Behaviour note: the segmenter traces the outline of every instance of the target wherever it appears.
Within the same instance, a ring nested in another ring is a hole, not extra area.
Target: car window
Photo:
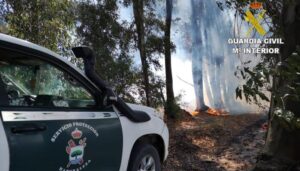
[[[84,88],[80,83],[67,73],[48,63],[39,60],[27,58],[24,58],[20,58],[13,60],[0,60],[0,84],[4,84],[5,90],[4,96],[7,95],[8,102],[8,106],[47,107],[82,108],[95,106],[95,101],[91,93]],[[2,97],[3,93],[1,93]]]

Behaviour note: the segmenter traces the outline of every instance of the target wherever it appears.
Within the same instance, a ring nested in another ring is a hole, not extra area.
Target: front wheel
[[[129,171],[161,171],[161,165],[159,156],[158,152],[155,147],[149,144],[141,144],[137,146],[136,146],[133,151],[131,156],[129,165],[128,170]]]

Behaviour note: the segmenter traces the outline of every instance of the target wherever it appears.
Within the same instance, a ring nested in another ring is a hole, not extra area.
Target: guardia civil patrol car
[[[72,49],[75,56],[84,62],[84,71],[74,66],[64,58],[49,50],[29,42],[6,35],[0,33],[0,110],[1,114],[0,121],[0,171],[124,171],[160,171],[162,162],[166,159],[168,153],[169,133],[161,115],[155,109],[144,106],[124,103],[112,90],[95,72],[95,57],[92,50],[86,47],[77,47]]]

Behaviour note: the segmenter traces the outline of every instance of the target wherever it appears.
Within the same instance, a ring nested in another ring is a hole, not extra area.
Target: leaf
[[[246,77],[243,71],[242,70],[240,71],[243,79],[246,79]]]
[[[264,93],[258,92],[258,94],[261,99],[269,102],[270,100],[269,99]]]
[[[238,98],[242,100],[242,91],[239,87],[237,88],[236,88],[235,92],[236,90],[236,99],[238,99]]]

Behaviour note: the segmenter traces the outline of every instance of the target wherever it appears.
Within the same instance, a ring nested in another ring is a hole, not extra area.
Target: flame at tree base
[[[227,111],[224,109],[216,109],[210,108],[205,112],[211,115],[220,116],[225,116],[229,115]]]
[[[206,113],[210,115],[219,116],[225,116],[229,115],[227,111],[224,109],[217,109],[209,108],[205,111],[202,112]],[[191,113],[193,115],[191,116],[196,116],[202,113],[201,111],[196,110]]]

